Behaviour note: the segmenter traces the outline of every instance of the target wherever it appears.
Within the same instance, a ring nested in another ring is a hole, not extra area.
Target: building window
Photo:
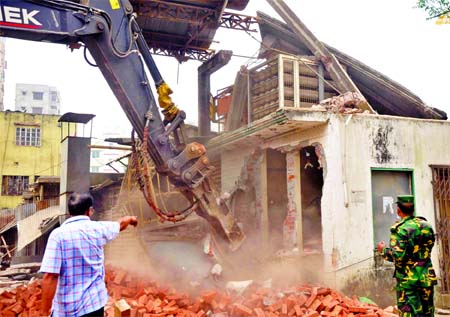
[[[32,92],[33,96],[33,100],[43,100],[43,97],[44,93],[42,92]]]
[[[16,145],[21,146],[41,146],[41,133],[40,128],[22,127],[17,127],[16,130]]]
[[[51,102],[56,102],[58,101],[58,97],[57,92],[53,91],[49,94],[51,94]]]
[[[99,167],[97,166],[93,166],[89,169],[91,169],[91,173],[98,173],[99,171]]]
[[[28,93],[25,91],[21,91],[23,97],[24,96]]]
[[[32,113],[35,114],[42,114],[43,112],[43,108],[41,107],[32,107]]]
[[[23,192],[28,189],[29,181],[29,177],[27,176],[3,176],[2,185],[2,195],[7,196],[15,196],[22,195]]]
[[[92,158],[99,158],[100,156],[100,151],[96,150],[93,150],[91,153]]]

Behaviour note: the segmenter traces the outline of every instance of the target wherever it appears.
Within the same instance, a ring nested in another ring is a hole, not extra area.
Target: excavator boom
[[[208,177],[211,168],[204,145],[196,143],[188,144],[185,137],[184,128],[185,113],[177,108],[170,98],[171,90],[164,81],[153,59],[133,12],[133,8],[128,0],[107,1],[103,0],[76,1],[58,0],[2,0],[0,4],[0,36],[36,41],[41,41],[65,44],[71,47],[82,45],[87,49],[118,100],[140,141],[145,143],[144,147],[155,166],[157,172],[168,177],[171,181],[190,202],[195,212],[210,223],[214,233],[227,242],[232,250],[238,248],[245,237],[225,204],[221,203],[216,192],[212,187]],[[158,99],[164,118],[160,114],[146,74],[145,69],[150,73],[159,95]],[[178,214],[166,215],[167,220],[176,221],[183,218]]]

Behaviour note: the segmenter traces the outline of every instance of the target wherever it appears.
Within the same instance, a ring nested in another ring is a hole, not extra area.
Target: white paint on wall
[[[222,153],[221,158],[221,164],[222,174],[221,176],[222,192],[230,192],[235,186],[238,181],[241,174],[242,169],[245,165],[246,161],[250,156],[254,148],[250,147],[241,147],[231,150],[227,150]]]
[[[349,119],[348,115],[321,113],[327,123],[318,127],[298,132],[294,131],[273,137],[264,143],[263,147],[278,148],[301,147],[318,143],[323,146],[327,166],[324,181],[322,201],[322,234],[325,271],[334,272],[335,287],[341,288],[360,270],[372,270],[374,263],[374,250],[376,243],[374,236],[372,202],[372,168],[401,169],[412,169],[413,176],[417,214],[426,217],[435,228],[433,193],[431,182],[432,178],[430,164],[443,165],[450,165],[450,147],[446,146],[450,133],[450,122],[363,114],[354,115]],[[250,146],[222,152],[222,190],[228,190],[233,187],[240,174],[246,158],[254,148]],[[431,257],[435,267],[439,272],[436,246]],[[295,119],[302,120],[303,113],[299,112]]]

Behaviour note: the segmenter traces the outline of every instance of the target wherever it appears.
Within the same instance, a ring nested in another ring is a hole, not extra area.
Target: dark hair
[[[70,195],[68,202],[68,208],[70,215],[75,216],[79,215],[83,215],[87,212],[89,208],[93,206],[93,197],[88,193],[79,193],[75,192]]]
[[[398,202],[397,204],[399,209],[405,214],[408,215],[413,215],[414,213],[414,204],[412,203],[402,203]]]

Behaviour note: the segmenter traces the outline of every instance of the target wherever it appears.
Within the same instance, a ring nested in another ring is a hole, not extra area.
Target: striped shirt
[[[111,221],[91,221],[88,216],[74,216],[65,221],[60,227],[53,230],[49,237],[40,271],[46,273],[54,273],[59,274],[57,287],[52,306],[53,317],[77,317],[101,309],[107,302],[108,296],[104,280],[104,255],[103,248],[105,244],[118,236],[120,229],[119,223]]]

